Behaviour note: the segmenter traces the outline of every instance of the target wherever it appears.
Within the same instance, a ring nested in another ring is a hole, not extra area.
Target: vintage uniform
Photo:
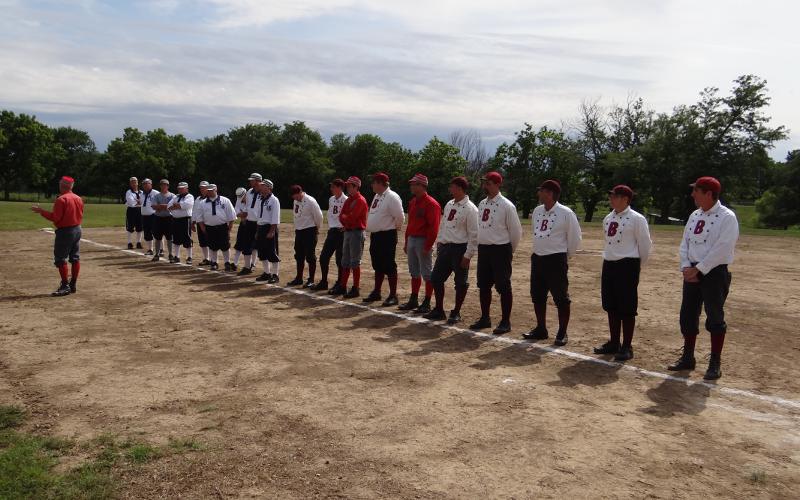
[[[232,266],[233,271],[237,269],[239,261],[244,249],[248,249],[252,247],[252,241],[248,240],[246,226],[247,209],[246,200],[246,196],[247,192],[245,188],[239,187],[236,191],[236,200],[234,204],[234,209],[238,220],[238,224],[236,236],[236,240],[234,246],[235,251]],[[243,269],[250,271],[250,259],[247,255],[245,265]]]
[[[405,218],[401,197],[387,186],[384,192],[375,194],[369,207],[366,230],[370,233],[370,255],[373,268],[375,272],[375,286],[373,292],[363,302],[373,302],[381,299],[381,289],[384,278],[388,277],[390,288],[390,293],[383,305],[388,306],[397,304],[397,276],[396,249],[398,238],[398,230],[402,228]],[[373,176],[376,181],[388,183],[388,175],[380,173]]]
[[[72,293],[76,293],[76,284],[80,269],[80,257],[79,253],[80,241],[82,235],[81,226],[84,208],[83,200],[70,190],[61,194],[54,202],[52,212],[41,210],[40,215],[52,222],[55,227],[54,252],[54,264],[59,271],[61,283],[58,289],[51,295],[62,296]],[[62,183],[74,184],[74,179],[65,176],[61,178]],[[71,277],[68,273],[67,262],[71,263]]]
[[[218,251],[222,251],[225,264],[225,271],[230,270],[230,228],[236,217],[232,202],[226,197],[216,194],[216,187],[212,184],[208,187],[207,199],[199,205],[200,213],[198,221],[201,225],[201,230],[205,231],[208,245],[210,252],[211,270],[218,269],[217,259]]]
[[[180,247],[187,248],[187,264],[192,264],[192,216],[194,204],[194,199],[193,195],[189,193],[183,194],[176,194],[170,205],[170,210],[172,217],[172,240],[174,257],[172,261],[176,263],[180,262]],[[180,183],[178,187],[189,187],[184,183]]]
[[[523,338],[544,339],[548,337],[545,321],[546,320],[547,294],[551,294],[558,310],[559,328],[556,338],[556,345],[565,345],[567,338],[567,331],[570,315],[570,300],[568,288],[568,259],[578,250],[582,237],[577,217],[573,211],[559,202],[548,208],[541,204],[534,209],[531,222],[533,230],[533,251],[531,258],[530,294],[536,314],[537,326]]]
[[[166,244],[171,261],[172,258],[172,223],[170,210],[166,208],[157,208],[155,214],[155,221],[153,233],[155,244],[155,254],[152,260],[157,261],[162,253],[162,239],[166,240]],[[153,205],[170,205],[175,195],[171,192],[163,193],[159,191],[153,195]]]
[[[155,210],[153,207],[153,203],[154,195],[158,192],[151,189],[144,188],[142,192],[141,199],[142,199],[141,210],[143,235],[147,249],[144,255],[152,255],[153,253],[152,243],[154,235],[154,231],[156,220]]]
[[[477,284],[480,294],[481,318],[470,327],[476,329],[491,327],[490,312],[493,285],[500,295],[502,316],[500,323],[493,333],[500,334],[510,331],[510,318],[513,301],[511,282],[513,255],[521,239],[522,231],[521,223],[515,205],[500,193],[492,198],[487,197],[480,202],[478,208],[478,247]],[[484,176],[486,180],[497,179],[496,184],[502,184],[502,178],[499,173],[491,172]]]
[[[304,264],[308,262],[309,276],[305,283],[306,287],[313,285],[316,269],[316,248],[318,240],[318,233],[322,226],[323,216],[321,209],[316,199],[301,190],[302,196],[300,200],[293,200],[293,214],[295,233],[294,249],[297,272],[295,279],[289,283],[289,286],[303,284],[303,277]]]
[[[142,226],[142,215],[141,211],[142,201],[142,191],[137,188],[136,190],[130,189],[125,192],[126,216],[126,230],[128,234],[128,248],[133,248],[132,237],[133,233],[136,232],[136,242],[137,248],[141,248]],[[131,178],[132,181],[136,178]]]
[[[363,254],[367,216],[369,208],[363,195],[358,191],[354,191],[343,203],[339,218],[344,232],[342,247],[342,274],[338,284],[328,292],[332,295],[344,294],[345,298],[354,298],[360,296],[360,276],[361,270],[360,265]],[[358,190],[361,186],[361,180],[355,176],[351,176],[346,180],[346,185],[352,185]],[[351,272],[353,276],[353,287],[347,291],[347,285]]]
[[[433,265],[432,252],[438,233],[441,214],[441,205],[425,191],[422,195],[412,197],[409,203],[408,216],[408,222],[405,233],[405,248],[407,256],[408,269],[411,276],[411,295],[409,301],[398,308],[402,310],[412,310],[416,313],[425,314],[430,312],[430,303],[433,291],[433,287],[431,283],[431,274]],[[409,182],[428,187],[428,178],[422,174],[416,174]],[[425,297],[422,303],[418,303],[418,294],[423,281],[425,285]]]
[[[198,184],[201,191],[195,199],[191,219],[194,230],[197,234],[198,244],[200,248],[203,258],[200,264],[201,266],[210,265],[208,245],[207,242],[206,234],[197,227],[199,222],[198,219],[200,212],[199,208],[201,203],[205,202],[206,198],[202,193],[203,189],[207,188],[209,184],[207,181],[202,181]]]
[[[262,264],[263,272],[256,280],[273,284],[278,282],[280,260],[278,255],[280,214],[280,203],[277,197],[270,192],[268,195],[260,194],[258,203],[259,211],[257,222],[256,245],[258,257]],[[275,231],[272,237],[268,237],[273,226]],[[265,180],[268,185],[272,186],[271,181]]]
[[[434,289],[436,304],[428,319],[444,319],[443,301],[444,293],[444,284],[453,273],[456,296],[455,305],[451,311],[448,320],[448,324],[454,324],[460,321],[460,311],[468,289],[468,279],[469,269],[462,266],[463,259],[471,259],[476,254],[478,246],[478,208],[470,200],[467,195],[460,200],[451,199],[446,205],[442,214],[436,241],[437,249],[437,255],[431,276],[431,281]]]
[[[253,250],[256,246],[256,236],[260,211],[260,195],[257,188],[249,188],[243,201],[247,216],[242,222],[243,228],[241,251],[245,256],[245,268],[249,268],[255,261],[252,256]],[[260,174],[252,174],[251,179],[262,181]],[[248,270],[243,273],[248,275]]]
[[[331,258],[335,255],[335,262],[337,269],[337,273],[336,284],[341,280],[342,268],[342,254],[344,238],[344,230],[340,218],[342,207],[348,198],[343,192],[339,197],[333,196],[329,198],[327,211],[328,231],[319,258],[321,273],[321,281],[312,288],[316,290],[322,290],[327,289],[329,266]]]
[[[601,300],[603,309],[607,312],[610,331],[610,341],[594,351],[599,354],[616,354],[618,361],[625,361],[634,357],[631,345],[636,316],[638,312],[638,288],[641,266],[647,262],[652,248],[652,242],[646,217],[629,207],[619,212],[613,210],[603,219],[603,231],[605,239],[601,280]],[[632,197],[633,193],[627,186],[618,186],[610,193]],[[624,332],[623,342],[620,343],[620,331]]]
[[[733,263],[735,247],[739,234],[738,220],[734,212],[717,201],[708,210],[699,208],[692,213],[685,227],[679,251],[681,269],[695,268],[698,272],[696,283],[684,280],[680,317],[680,326],[684,341],[684,352],[680,361],[669,368],[673,370],[689,368],[694,368],[694,348],[696,338],[700,331],[699,320],[702,308],[706,313],[705,329],[711,334],[711,357],[705,379],[715,379],[720,377],[721,353],[727,328],[724,313],[724,305],[729,292],[732,277],[727,267]],[[691,186],[718,194],[721,190],[719,181],[711,177],[701,177]]]

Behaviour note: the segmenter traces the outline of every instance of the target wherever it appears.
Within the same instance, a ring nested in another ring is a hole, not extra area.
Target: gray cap
[[[134,176],[129,179],[129,182],[136,181],[138,182],[138,178]]]
[[[239,197],[243,196],[247,191],[246,190],[244,187],[238,187],[235,192],[236,196]]]
[[[208,184],[207,189],[209,190],[213,190],[213,191],[217,190],[217,188],[216,184]]]
[[[160,182],[160,184],[165,184],[170,185],[169,180],[165,179],[161,179]]]
[[[189,187],[187,182],[179,182],[177,186],[179,188],[187,188]]]
[[[207,188],[209,185],[210,184],[206,181],[202,181],[199,183],[199,187],[203,188]]]
[[[152,184],[152,180],[148,178],[145,178],[142,182],[143,184],[147,184],[148,183]]]
[[[262,181],[263,178],[261,174],[257,173],[253,173],[249,176],[248,180],[251,180]]]
[[[265,185],[270,188],[273,188],[273,184],[271,180],[266,179],[261,182],[262,185]]]

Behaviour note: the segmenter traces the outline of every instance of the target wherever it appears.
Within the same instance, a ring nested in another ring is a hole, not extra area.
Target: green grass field
[[[0,231],[38,229],[51,226],[50,222],[30,210],[32,203],[22,202],[0,202]],[[125,206],[120,204],[94,204],[90,203],[85,206],[83,227],[89,228],[100,227],[124,227],[125,213]],[[785,231],[766,229],[756,227],[757,216],[753,206],[740,206],[735,208],[741,224],[742,234],[770,236],[800,237],[800,227],[796,226]],[[604,208],[598,211],[595,221],[589,223],[581,222],[582,227],[586,229],[599,227],[606,212]],[[659,225],[652,228],[658,231],[682,231],[682,226],[674,225]],[[291,210],[283,209],[281,215],[282,223],[292,223],[292,218]],[[530,219],[523,219],[523,225],[530,225]],[[44,208],[50,208],[50,204],[41,203]],[[580,220],[583,214],[578,213]]]

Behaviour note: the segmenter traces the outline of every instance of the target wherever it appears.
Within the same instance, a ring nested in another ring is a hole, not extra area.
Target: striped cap
[[[177,186],[179,188],[187,188],[189,187],[187,182],[179,182]]]
[[[420,173],[416,173],[410,180],[409,178],[409,183],[417,183],[427,187],[428,185],[428,177]]]
[[[199,183],[199,187],[202,188],[206,188],[210,185],[209,184],[207,181],[202,181]]]
[[[247,191],[246,190],[244,187],[238,187],[235,192],[236,196],[239,197],[243,196]]]
[[[273,187],[273,182],[268,179],[263,179],[265,180],[261,181],[261,184],[266,186],[272,189]]]
[[[216,184],[208,184],[207,189],[210,191],[216,191],[217,189],[217,188]]]
[[[351,176],[346,180],[346,184],[351,184],[357,187],[357,188],[361,188],[362,182],[359,177],[355,176]]]

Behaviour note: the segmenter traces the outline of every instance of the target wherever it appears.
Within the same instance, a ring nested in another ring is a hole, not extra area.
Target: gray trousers
[[[430,281],[432,269],[432,252],[424,253],[425,248],[426,238],[421,236],[409,236],[406,246],[409,272],[412,277],[416,278],[421,276],[424,281]]]
[[[344,233],[342,251],[342,267],[351,269],[360,266],[364,248],[364,243],[365,239],[364,230],[360,229],[355,229],[351,230],[346,230]]]

